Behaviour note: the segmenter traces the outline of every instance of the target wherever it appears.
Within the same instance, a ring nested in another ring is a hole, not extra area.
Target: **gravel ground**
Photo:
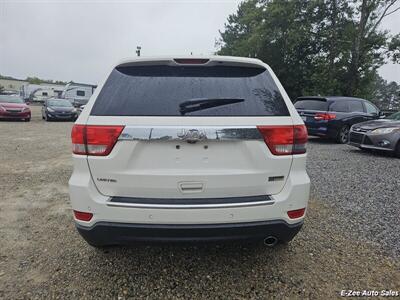
[[[343,222],[337,222],[341,230],[352,232],[354,236],[363,238],[377,243],[391,255],[400,257],[400,159],[395,158],[390,155],[382,153],[365,152],[357,148],[345,145],[339,145],[316,138],[309,141],[308,172],[312,180],[312,192],[313,198],[317,199],[338,212]]]
[[[69,133],[73,123],[63,122],[46,123],[40,119],[40,107],[33,107],[34,116],[30,123],[16,122],[0,122],[0,225],[0,299],[94,298],[109,299],[147,298],[244,299],[250,298],[261,299],[339,298],[341,289],[366,290],[400,290],[399,235],[399,159],[364,153],[344,145],[337,145],[316,140],[310,141],[308,169],[313,182],[312,195],[305,225],[297,237],[288,246],[281,245],[272,249],[254,245],[164,246],[144,246],[111,248],[104,252],[93,249],[81,239],[74,228],[68,196],[67,182],[72,170],[70,155]]]

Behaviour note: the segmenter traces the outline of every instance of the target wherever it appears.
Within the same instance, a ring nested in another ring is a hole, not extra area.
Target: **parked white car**
[[[123,61],[114,68],[105,83],[99,86],[74,125],[72,135],[74,170],[69,182],[69,191],[77,229],[89,244],[95,246],[129,244],[139,241],[207,241],[237,239],[262,239],[266,245],[273,246],[279,241],[288,242],[295,236],[302,226],[309,195],[310,181],[306,171],[306,152],[307,130],[282,86],[268,65],[257,59],[214,56],[205,58],[142,58]]]

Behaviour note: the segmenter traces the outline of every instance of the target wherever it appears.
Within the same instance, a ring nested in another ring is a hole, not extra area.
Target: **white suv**
[[[74,171],[68,184],[77,230],[90,245],[97,246],[128,244],[139,241],[207,241],[237,239],[259,239],[271,246],[280,241],[289,242],[302,227],[309,196],[310,181],[305,169],[307,130],[283,88],[269,66],[256,59],[215,56],[204,58],[144,58],[127,60],[116,66],[104,83],[99,86],[73,127],[72,136]]]

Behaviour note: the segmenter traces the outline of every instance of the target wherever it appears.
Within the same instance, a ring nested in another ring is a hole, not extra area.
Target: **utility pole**
[[[140,57],[141,47],[142,46],[137,46],[136,51],[137,56]]]

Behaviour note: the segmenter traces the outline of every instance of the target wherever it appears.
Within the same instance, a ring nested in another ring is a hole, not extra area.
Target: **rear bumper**
[[[95,246],[116,245],[127,245],[139,242],[205,242],[235,240],[260,240],[269,236],[273,236],[282,241],[290,241],[299,231],[303,225],[303,221],[293,224],[289,224],[282,220],[241,223],[219,224],[138,224],[103,222],[99,222],[90,227],[83,226],[76,223],[77,230],[88,243]]]
[[[317,127],[319,128],[311,127],[307,127],[308,134],[314,136],[327,136],[328,134],[327,128],[325,127]]]
[[[150,205],[147,199],[132,198],[128,199],[114,198],[100,194],[95,185],[89,171],[86,157],[74,156],[74,171],[69,182],[69,193],[73,210],[93,213],[91,221],[83,221],[75,219],[79,232],[90,243],[94,245],[128,244],[137,241],[205,241],[239,239],[258,239],[273,235],[282,240],[290,240],[298,231],[305,216],[291,220],[286,212],[307,207],[307,203],[309,198],[310,180],[305,170],[306,155],[298,155],[292,162],[291,170],[284,186],[280,192],[260,201],[254,196],[240,196],[247,199],[232,198],[229,188],[226,192],[226,197],[218,199],[195,198],[188,200],[182,198],[170,199],[159,199],[158,195],[148,195],[155,197]]]
[[[338,131],[327,121],[320,121],[310,124],[311,123],[306,123],[307,131],[308,129],[308,134],[311,136],[315,136],[331,138],[335,138],[337,135]]]

